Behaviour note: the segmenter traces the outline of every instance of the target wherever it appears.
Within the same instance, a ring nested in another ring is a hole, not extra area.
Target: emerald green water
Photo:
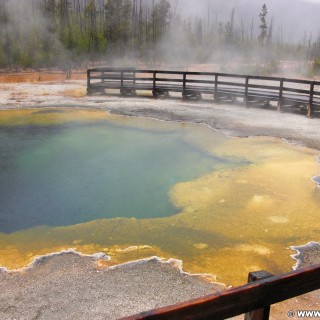
[[[163,217],[175,214],[179,208],[175,208],[168,199],[168,191],[177,182],[190,180],[219,168],[239,165],[236,160],[224,159],[205,152],[193,144],[186,141],[183,133],[178,130],[152,130],[129,126],[113,121],[94,121],[88,122],[82,121],[52,124],[12,125],[0,124],[0,232],[9,233],[24,229],[42,225],[53,226],[65,226],[104,218],[125,217],[146,218]]]

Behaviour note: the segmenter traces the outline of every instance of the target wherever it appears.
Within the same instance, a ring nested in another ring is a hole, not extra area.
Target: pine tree
[[[156,3],[153,9],[152,15],[153,25],[153,38],[155,43],[167,32],[169,28],[170,14],[170,3],[166,0],[160,0],[160,1]]]
[[[85,9],[85,16],[88,21],[88,25],[89,31],[88,29],[89,43],[88,48],[89,52],[91,51],[98,52],[99,46],[99,42],[97,30],[97,12],[96,5],[94,0],[91,0],[88,4]]]
[[[117,54],[123,55],[130,38],[131,33],[132,11],[132,2],[129,0],[107,0],[105,7],[105,24],[104,31],[105,37],[107,41],[107,45],[109,53]]]
[[[261,11],[259,15],[260,20],[260,24],[259,29],[260,27],[260,33],[258,37],[258,39],[261,45],[263,45],[265,44],[265,40],[267,36],[267,28],[268,30],[266,19],[267,13],[268,13],[266,5],[267,4],[263,4]]]

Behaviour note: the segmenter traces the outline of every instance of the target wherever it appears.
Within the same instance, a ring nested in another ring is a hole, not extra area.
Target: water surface
[[[1,173],[0,212],[0,265],[11,269],[26,266],[36,256],[71,248],[84,253],[103,252],[111,256],[111,263],[115,264],[152,256],[182,259],[185,272],[215,274],[218,281],[233,285],[245,284],[249,272],[263,269],[275,274],[291,271],[295,261],[289,256],[295,252],[289,246],[299,246],[312,241],[319,241],[320,227],[320,188],[310,179],[319,174],[318,151],[290,145],[273,138],[229,138],[204,126],[108,115],[104,112],[70,109],[0,111],[1,140],[0,169]]]
[[[101,120],[89,121],[81,120],[57,124],[36,123],[37,117],[61,114],[69,112],[62,110],[33,111],[33,124],[5,125],[0,126],[0,232],[11,232],[37,226],[65,226],[105,218],[126,217],[145,218],[164,217],[177,213],[178,209],[169,201],[168,192],[173,185],[179,182],[191,180],[216,169],[214,168],[231,167],[241,163],[235,159],[225,159],[205,151],[185,139],[183,132],[176,129],[153,130],[152,128],[141,128],[115,122],[101,116]]]

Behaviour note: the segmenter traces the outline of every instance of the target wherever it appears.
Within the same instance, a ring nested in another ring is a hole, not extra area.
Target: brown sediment
[[[0,73],[0,83],[27,83],[48,82],[54,82],[66,80],[67,76],[66,72],[58,71],[41,71],[37,72],[31,72],[9,73]],[[81,80],[86,79],[86,71],[78,72],[80,71],[75,71],[71,73],[71,80]]]

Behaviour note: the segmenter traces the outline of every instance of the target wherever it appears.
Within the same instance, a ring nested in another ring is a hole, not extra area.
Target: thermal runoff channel
[[[112,115],[101,111],[74,109],[36,109],[26,110],[0,111],[0,266],[12,269],[24,267],[37,256],[72,248],[83,253],[103,252],[111,256],[111,263],[115,264],[153,256],[182,259],[185,272],[215,274],[218,281],[234,285],[245,283],[249,271],[263,269],[276,273],[290,271],[294,263],[290,247],[318,240],[319,231],[320,188],[311,180],[319,171],[316,151],[287,144],[275,138],[230,138],[203,125],[160,121]]]

